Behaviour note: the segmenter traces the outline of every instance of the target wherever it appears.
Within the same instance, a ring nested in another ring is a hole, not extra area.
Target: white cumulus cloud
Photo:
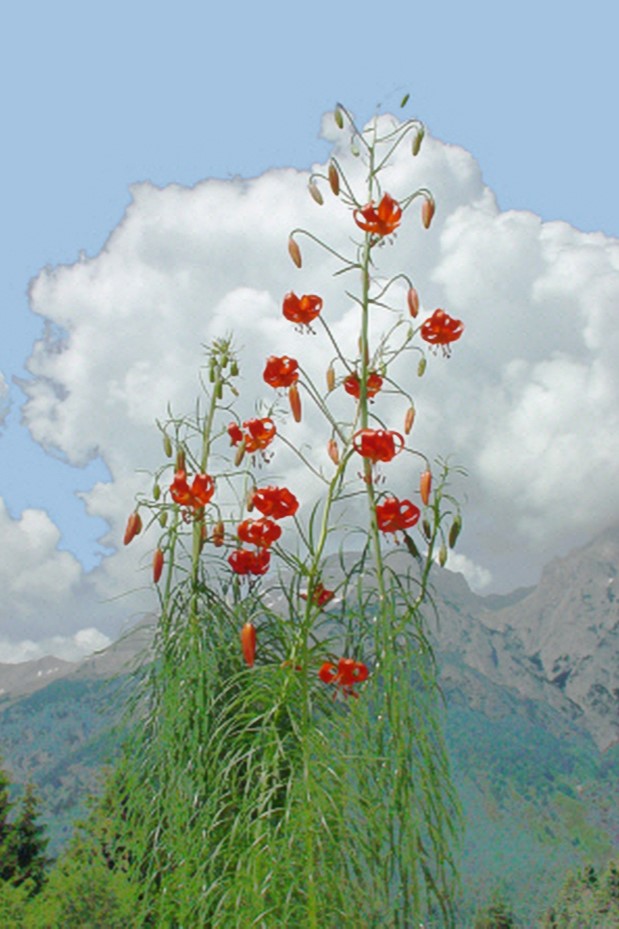
[[[616,362],[619,339],[619,242],[599,234],[583,234],[563,223],[544,223],[530,212],[500,212],[472,154],[428,137],[417,159],[405,147],[394,157],[386,189],[397,198],[420,186],[431,188],[439,205],[430,231],[422,229],[417,203],[406,214],[395,243],[376,250],[378,270],[385,279],[402,269],[413,278],[422,300],[422,319],[439,306],[466,323],[465,333],[449,360],[431,355],[424,379],[417,379],[415,364],[400,363],[397,373],[416,399],[418,414],[411,440],[431,457],[450,454],[470,472],[457,489],[463,501],[464,526],[461,549],[453,561],[479,589],[530,582],[540,560],[563,551],[619,516],[619,486],[615,480],[619,437],[619,373]],[[302,226],[349,255],[355,231],[349,212],[322,186],[326,202],[321,208],[307,194],[308,173],[280,168],[253,179],[207,180],[190,189],[136,184],[127,213],[97,257],[40,273],[31,290],[31,307],[50,324],[30,356],[25,420],[37,442],[61,450],[75,465],[101,454],[112,477],[84,496],[89,511],[109,521],[108,543],[118,545],[135,492],[149,484],[139,469],[154,469],[161,461],[160,435],[154,424],[170,406],[177,414],[193,410],[204,344],[232,330],[242,351],[241,416],[252,414],[257,396],[270,397],[260,378],[267,354],[294,354],[321,385],[332,350],[319,329],[316,336],[300,335],[280,315],[285,292],[320,293],[332,332],[353,351],[357,335],[354,306],[344,289],[358,286],[352,275],[333,278],[337,261],[301,235],[303,268],[293,268],[285,248],[290,229]],[[147,542],[109,557],[87,580],[99,601],[144,584]],[[318,460],[325,460],[326,432],[305,403],[307,415],[290,433],[296,446],[305,441]],[[375,407],[394,429],[400,426],[405,406],[379,397]],[[410,487],[417,479],[402,456],[391,472],[396,489]],[[354,182],[359,178],[360,164],[339,141],[336,154]],[[79,567],[55,555],[68,585],[80,585]],[[297,469],[289,455],[279,451],[270,471]],[[40,587],[55,582],[41,567]],[[135,607],[116,604],[117,617]],[[42,523],[49,551],[51,528]]]

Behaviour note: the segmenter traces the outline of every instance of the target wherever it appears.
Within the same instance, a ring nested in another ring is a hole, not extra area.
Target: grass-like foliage
[[[429,918],[432,925],[452,926],[459,816],[441,730],[441,702],[432,647],[424,620],[431,565],[445,559],[460,530],[459,508],[449,492],[450,469],[442,462],[433,467],[409,442],[415,411],[411,384],[398,385],[393,372],[401,355],[410,358],[415,377],[425,371],[424,344],[447,354],[464,327],[439,309],[418,326],[419,296],[406,274],[384,281],[375,270],[378,252],[419,200],[423,226],[430,227],[435,202],[426,188],[394,200],[381,186],[396,148],[407,143],[418,154],[424,130],[416,120],[378,119],[361,131],[341,105],[333,115],[365,170],[351,181],[335,158],[324,176],[311,176],[309,191],[321,207],[330,190],[333,207],[350,212],[353,253],[345,256],[307,230],[294,229],[287,246],[294,265],[302,266],[301,240],[325,249],[351,288],[342,295],[358,309],[358,354],[351,358],[333,335],[319,295],[286,294],[282,307],[286,320],[323,338],[327,359],[325,388],[318,386],[295,358],[269,356],[263,375],[269,400],[245,421],[237,414],[239,365],[231,337],[217,341],[208,349],[201,398],[193,415],[161,423],[166,461],[156,473],[153,495],[138,500],[124,539],[130,543],[146,523],[160,532],[152,567],[160,598],[160,616],[154,645],[131,713],[141,720],[109,791],[116,813],[105,840],[108,857],[139,890],[135,927],[373,927],[405,929]],[[320,415],[324,451],[311,453],[286,434],[285,396],[294,420],[301,423],[304,404]],[[268,470],[280,442],[307,467],[307,480],[298,488],[280,485]],[[384,490],[392,460],[401,453],[419,486],[417,503]],[[392,571],[384,548],[394,540],[411,555],[407,575]],[[402,433],[381,419],[401,415]],[[377,320],[385,317],[385,331],[371,342]]]

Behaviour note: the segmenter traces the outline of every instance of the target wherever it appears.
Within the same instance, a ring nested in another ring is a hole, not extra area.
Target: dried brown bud
[[[422,522],[422,529],[423,533],[427,540],[427,541],[431,541],[432,535],[431,527],[429,521],[425,518]]]
[[[314,182],[310,182],[308,186],[309,192],[312,197],[319,205],[323,205],[324,201],[323,197],[318,187]]]
[[[405,416],[404,425],[404,432],[406,435],[410,434],[412,427],[414,423],[416,411],[415,412],[415,408],[412,404],[408,409]]]
[[[297,268],[301,268],[302,264],[302,260],[301,253],[300,249],[297,243],[291,235],[288,241],[288,250],[291,258],[293,262]]]
[[[421,214],[423,227],[427,229],[430,227],[435,211],[435,203],[432,197],[426,197],[422,206],[422,210]]]
[[[416,318],[418,314],[419,310],[419,297],[417,292],[414,287],[410,287],[407,294],[407,302],[410,315],[412,318]]]
[[[328,455],[332,461],[336,466],[339,465],[340,459],[338,446],[336,440],[332,438],[328,441],[327,446]]]
[[[335,372],[332,364],[327,368],[326,376],[327,388],[330,393],[335,387]]]
[[[328,178],[331,189],[334,195],[337,196],[339,195],[340,187],[340,182],[338,170],[333,162],[330,162],[328,170]]]

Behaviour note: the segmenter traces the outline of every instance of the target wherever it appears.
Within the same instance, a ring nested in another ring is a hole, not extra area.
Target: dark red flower
[[[366,680],[369,675],[369,670],[365,664],[349,658],[340,658],[337,667],[332,662],[325,662],[319,670],[318,675],[323,682],[327,684],[331,684],[341,687],[343,693],[347,696],[359,697],[354,690],[354,685],[358,684]]]
[[[382,237],[389,235],[394,232],[400,224],[402,215],[402,210],[398,203],[386,192],[376,208],[373,201],[361,210],[355,210],[353,216],[356,223],[363,231]]]
[[[266,549],[270,547],[274,542],[278,540],[282,533],[281,527],[271,519],[263,517],[257,520],[247,519],[240,523],[237,530],[237,535],[242,542],[255,545],[260,548]]]
[[[404,440],[401,434],[393,431],[385,430],[364,429],[356,433],[353,438],[353,447],[359,454],[373,462],[382,461],[387,462],[392,460],[404,447]]]
[[[383,503],[376,506],[376,512],[378,527],[383,532],[395,532],[413,527],[418,521],[420,517],[420,509],[408,499],[403,500],[393,497],[387,497]]]
[[[294,359],[287,356],[278,357],[276,356],[270,356],[267,360],[263,376],[264,381],[270,386],[277,388],[281,387],[286,388],[297,382],[299,377],[298,368],[298,362]]]
[[[430,318],[424,322],[421,328],[421,336],[425,341],[434,346],[442,345],[444,355],[449,355],[450,351],[449,344],[459,339],[464,329],[464,324],[459,320],[451,317],[441,309],[436,309]]]
[[[260,549],[256,552],[243,549],[235,549],[227,559],[233,571],[240,575],[261,575],[265,574],[269,567],[270,561],[270,553],[265,549]]]
[[[377,372],[369,372],[366,382],[366,390],[368,398],[372,398],[382,389],[383,379]],[[357,373],[352,373],[346,377],[343,383],[345,391],[357,399],[360,399],[361,384],[360,379]]]
[[[179,505],[198,509],[204,507],[209,503],[214,493],[215,487],[213,479],[209,474],[199,474],[195,476],[191,487],[189,487],[186,472],[182,470],[178,470],[170,487],[170,491],[173,501]]]
[[[314,588],[312,599],[312,602],[321,607],[334,598],[335,592],[327,589],[319,582]],[[302,599],[307,600],[308,596],[307,592],[302,592],[300,595]]]
[[[284,487],[269,486],[262,488],[256,488],[253,493],[251,499],[251,504],[265,516],[275,519],[281,519],[295,514],[299,507],[299,503],[297,499],[291,491]]]
[[[266,448],[271,442],[276,434],[276,427],[273,421],[269,416],[264,418],[256,418],[243,422],[243,431],[235,422],[229,425],[227,430],[230,437],[232,445],[237,445],[244,441],[245,443],[245,450],[250,454]]]
[[[283,314],[286,319],[292,322],[302,325],[309,325],[319,314],[322,308],[323,304],[322,298],[316,295],[304,295],[299,298],[295,293],[291,292],[284,297],[283,304]]]

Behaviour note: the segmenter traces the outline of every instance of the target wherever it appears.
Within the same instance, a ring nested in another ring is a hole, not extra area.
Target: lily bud
[[[427,470],[421,474],[419,487],[420,495],[424,505],[428,506],[431,491],[432,479],[431,471]]]
[[[185,471],[186,465],[185,451],[180,447],[177,452],[176,460],[176,464],[175,471]]]
[[[240,634],[242,651],[245,662],[249,667],[253,667],[255,661],[256,643],[256,630],[252,623],[249,622],[244,624]]]
[[[404,425],[404,432],[406,435],[410,434],[412,427],[414,423],[416,413],[415,408],[412,404],[408,409],[405,416]]]
[[[221,547],[224,543],[224,538],[225,532],[223,520],[219,520],[215,525],[213,529],[212,536],[212,541],[215,547]]]
[[[460,533],[462,525],[462,520],[460,515],[456,515],[453,522],[449,532],[448,541],[450,548],[454,548],[458,537]]]
[[[328,178],[331,189],[334,195],[339,196],[340,186],[339,174],[335,165],[333,162],[331,162],[328,169]]]
[[[423,533],[427,541],[431,541],[432,534],[430,524],[428,520],[424,519],[422,523],[422,527]]]
[[[288,394],[291,411],[294,419],[297,423],[301,422],[302,415],[301,402],[297,384],[295,383],[290,386]]]
[[[429,228],[435,212],[435,203],[433,199],[426,197],[422,207],[422,223],[425,229]]]
[[[134,511],[129,517],[127,523],[124,536],[124,545],[128,545],[142,530],[142,521],[138,512]]]
[[[246,508],[248,513],[252,512],[254,508],[254,504],[253,499],[256,491],[256,487],[252,487],[249,491],[247,495],[246,502]]]
[[[327,448],[328,454],[330,458],[335,465],[339,465],[340,459],[338,446],[336,440],[332,438],[328,441]]]
[[[440,547],[438,557],[438,562],[441,567],[444,567],[446,563],[448,554],[446,546],[443,543]]]
[[[418,377],[422,377],[426,369],[427,363],[425,356],[420,359],[418,364],[417,373]]]
[[[237,468],[241,464],[245,454],[246,444],[245,439],[238,445],[234,460],[234,464]]]
[[[159,519],[159,523],[162,528],[163,528],[167,525],[168,517],[168,512],[169,511],[165,510],[164,511],[160,513]]]
[[[153,569],[153,579],[154,583],[158,583],[161,576],[164,564],[164,552],[159,548],[157,548],[154,553],[152,565]]]
[[[153,497],[155,501],[159,501],[161,494],[161,489],[159,484],[155,482],[153,489]]]
[[[410,287],[407,294],[407,302],[410,315],[412,318],[416,318],[418,314],[419,310],[419,297],[417,292],[414,287]]]
[[[412,145],[412,152],[413,156],[417,156],[420,150],[421,145],[425,135],[425,131],[422,127],[416,134],[413,140]]]
[[[288,250],[291,258],[293,262],[297,268],[301,268],[302,264],[302,259],[300,249],[297,243],[291,235],[288,241]]]
[[[172,457],[173,450],[172,447],[172,443],[168,435],[164,433],[163,440],[163,446],[165,455],[169,458]]]
[[[420,558],[420,553],[414,541],[408,534],[409,533],[404,532],[404,538],[406,546],[410,554],[414,557],[418,559]]]
[[[344,129],[344,120],[342,112],[339,106],[336,106],[334,113],[334,120],[336,124],[339,129]]]
[[[334,365],[330,365],[326,373],[326,378],[328,391],[331,392],[335,387],[335,372],[333,366]]]
[[[239,369],[237,361],[234,358],[231,363],[230,370],[230,375],[234,377],[238,376],[239,373]]]
[[[318,187],[314,182],[310,182],[308,186],[309,192],[312,197],[319,205],[323,205],[324,201],[323,197]]]

